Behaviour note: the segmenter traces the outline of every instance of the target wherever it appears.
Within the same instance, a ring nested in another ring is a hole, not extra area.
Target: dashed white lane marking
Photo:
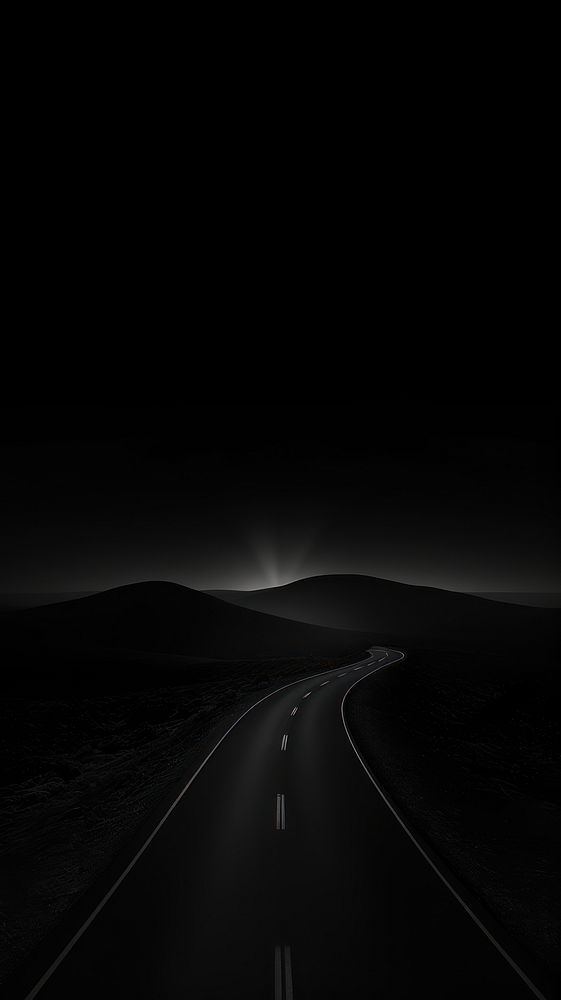
[[[346,672],[345,672],[338,674],[337,677],[340,678],[344,676]]]
[[[276,830],[285,830],[285,795],[282,793],[277,793],[276,814]]]
[[[322,675],[323,671],[319,671],[307,677],[288,682],[261,698],[244,711],[232,724],[220,738],[207,755],[192,775],[134,856],[103,897],[46,970],[27,995],[25,1000],[34,1000],[41,990],[94,921],[143,855],[164,824],[174,811],[204,767],[230,733],[250,712],[281,691],[300,683],[305,679],[312,680]],[[307,697],[313,692],[309,691],[303,697]]]
[[[291,714],[291,716],[294,716],[298,710],[298,706],[295,706],[292,711]]]
[[[354,668],[355,671],[358,670],[362,669],[362,665],[358,666]]]
[[[328,680],[320,684],[319,686],[322,687],[330,683]]]
[[[275,980],[275,1000],[293,1000],[292,967],[291,952],[290,946],[285,945],[283,949],[279,944],[275,948],[275,970],[274,974]],[[282,953],[284,949],[284,991],[283,988],[283,972]]]
[[[287,747],[288,734],[284,734],[282,738],[281,745],[281,751],[286,751]]]

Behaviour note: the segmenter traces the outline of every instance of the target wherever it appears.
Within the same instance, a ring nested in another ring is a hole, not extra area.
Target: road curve
[[[358,759],[341,718],[341,703],[347,691],[359,678],[401,659],[401,652],[375,648],[367,660],[290,684],[255,704],[228,732],[98,908],[44,973],[27,984],[20,997],[43,1000],[131,998],[138,1000],[318,1000],[362,998],[409,1000],[413,997],[527,1000],[535,995],[493,945],[424,858],[375,788]]]

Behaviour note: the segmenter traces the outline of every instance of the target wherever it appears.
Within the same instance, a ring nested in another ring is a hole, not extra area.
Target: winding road
[[[402,1000],[416,997],[527,1000],[537,994],[509,964],[431,866],[386,803],[362,765],[345,727],[342,702],[348,690],[361,678],[400,660],[402,652],[375,648],[364,661],[285,686],[252,706],[229,730],[98,905],[43,974],[27,986],[27,1000],[105,1000],[115,997],[137,1000],[340,1000],[367,998]]]

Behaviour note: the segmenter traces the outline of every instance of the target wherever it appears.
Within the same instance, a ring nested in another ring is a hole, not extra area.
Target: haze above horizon
[[[315,575],[350,573],[462,592],[561,593],[559,546],[558,406],[550,403],[432,403],[398,395],[369,404],[268,406],[166,407],[47,406],[43,408],[1,407],[0,452],[3,486],[0,504],[0,594],[101,590],[142,580],[165,579],[201,590],[270,588]]]

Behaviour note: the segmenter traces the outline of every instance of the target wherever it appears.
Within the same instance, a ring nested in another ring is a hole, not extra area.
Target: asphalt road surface
[[[402,654],[379,649],[365,662],[290,685],[257,704],[235,725],[208,760],[138,859],[61,961],[27,996],[48,1000],[106,1000],[111,997],[158,1000],[319,1000],[357,998],[450,998],[527,1000],[535,995],[492,944],[423,857],[376,790],[356,754],[343,724],[341,702],[351,685],[374,669],[389,669]]]

